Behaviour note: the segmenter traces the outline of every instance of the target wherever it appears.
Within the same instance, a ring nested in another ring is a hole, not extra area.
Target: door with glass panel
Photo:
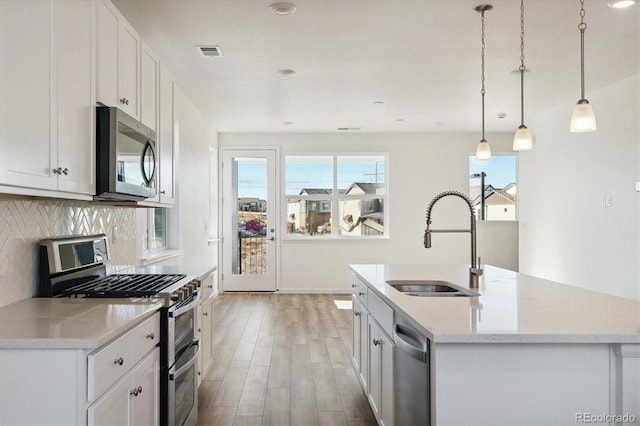
[[[275,174],[276,150],[223,150],[222,161],[223,210],[222,225],[222,248],[223,252],[222,267],[222,291],[276,291],[276,229],[277,207]]]

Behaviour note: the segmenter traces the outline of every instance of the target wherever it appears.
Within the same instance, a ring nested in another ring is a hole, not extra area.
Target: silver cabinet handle
[[[208,316],[208,313],[207,312],[203,312],[203,316]]]
[[[202,330],[200,329],[202,328],[199,328],[197,330],[199,334]]]
[[[130,390],[130,395],[137,396],[141,393],[142,393],[142,386],[137,386],[139,387],[135,388],[131,391]]]
[[[353,288],[357,288],[357,284],[352,284],[351,287]]]
[[[373,339],[373,341],[372,341],[375,346],[377,346],[381,344],[381,341],[377,339]]]
[[[146,336],[147,338],[152,340],[155,339],[155,335],[152,331],[152,333],[150,333]]]
[[[67,175],[68,175],[69,171],[69,169],[68,168],[64,168],[62,171],[62,174]]]
[[[357,311],[355,312],[354,313],[355,316],[360,316],[361,314],[361,313]]]
[[[123,97],[123,98],[120,99],[120,103],[127,105],[129,105],[129,100]]]
[[[62,168],[58,167],[58,168],[52,170],[52,171],[54,174],[58,174],[58,175],[62,173]]]
[[[271,241],[275,241],[275,237],[270,237],[269,240]]]
[[[118,358],[114,360],[114,364],[117,364],[121,366],[124,364],[124,359],[121,357]]]
[[[160,194],[164,194],[162,195],[166,194],[166,191],[165,190],[161,190],[160,193]]]
[[[366,294],[363,292],[359,292],[359,294],[358,292],[359,296],[363,296]]]

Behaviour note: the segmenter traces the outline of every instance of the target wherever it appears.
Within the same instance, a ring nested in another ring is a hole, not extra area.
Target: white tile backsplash
[[[135,209],[109,206],[98,206],[85,202],[61,200],[40,200],[0,199],[0,306],[35,296],[38,276],[38,241],[43,238],[70,235],[86,235],[100,233],[108,234],[113,264],[135,264],[137,260],[136,251],[136,222]],[[115,240],[113,234],[114,230],[117,234]]]

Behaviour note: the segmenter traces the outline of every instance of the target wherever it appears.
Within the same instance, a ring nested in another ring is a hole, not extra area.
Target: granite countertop
[[[350,265],[350,269],[360,278],[366,282],[372,290],[434,342],[455,343],[467,342],[504,343],[640,343],[640,302],[550,281],[483,264],[484,274],[480,279],[479,297],[419,297],[402,294],[387,284],[387,280],[420,279],[431,279],[444,280],[468,288],[468,266],[458,265],[443,266],[370,264],[366,265]]]
[[[117,299],[77,298],[34,298],[23,300],[0,308],[0,349],[84,349],[91,350],[99,347],[125,332],[153,314],[164,306],[164,300],[155,298],[121,298]]]

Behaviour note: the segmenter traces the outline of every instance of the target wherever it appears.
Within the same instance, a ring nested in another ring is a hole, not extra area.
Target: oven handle
[[[201,298],[200,297],[199,291],[195,290],[197,291],[194,292],[195,296],[193,299],[193,301],[186,305],[181,307],[174,311],[169,310],[168,315],[171,319],[172,318],[176,317],[190,310],[195,308],[199,303]]]
[[[197,351],[189,361],[184,365],[180,368],[174,372],[169,374],[169,380],[174,381],[176,377],[178,377],[190,368],[196,363],[201,350],[201,347],[198,340],[194,340],[191,345],[192,346],[194,345],[198,347]]]

